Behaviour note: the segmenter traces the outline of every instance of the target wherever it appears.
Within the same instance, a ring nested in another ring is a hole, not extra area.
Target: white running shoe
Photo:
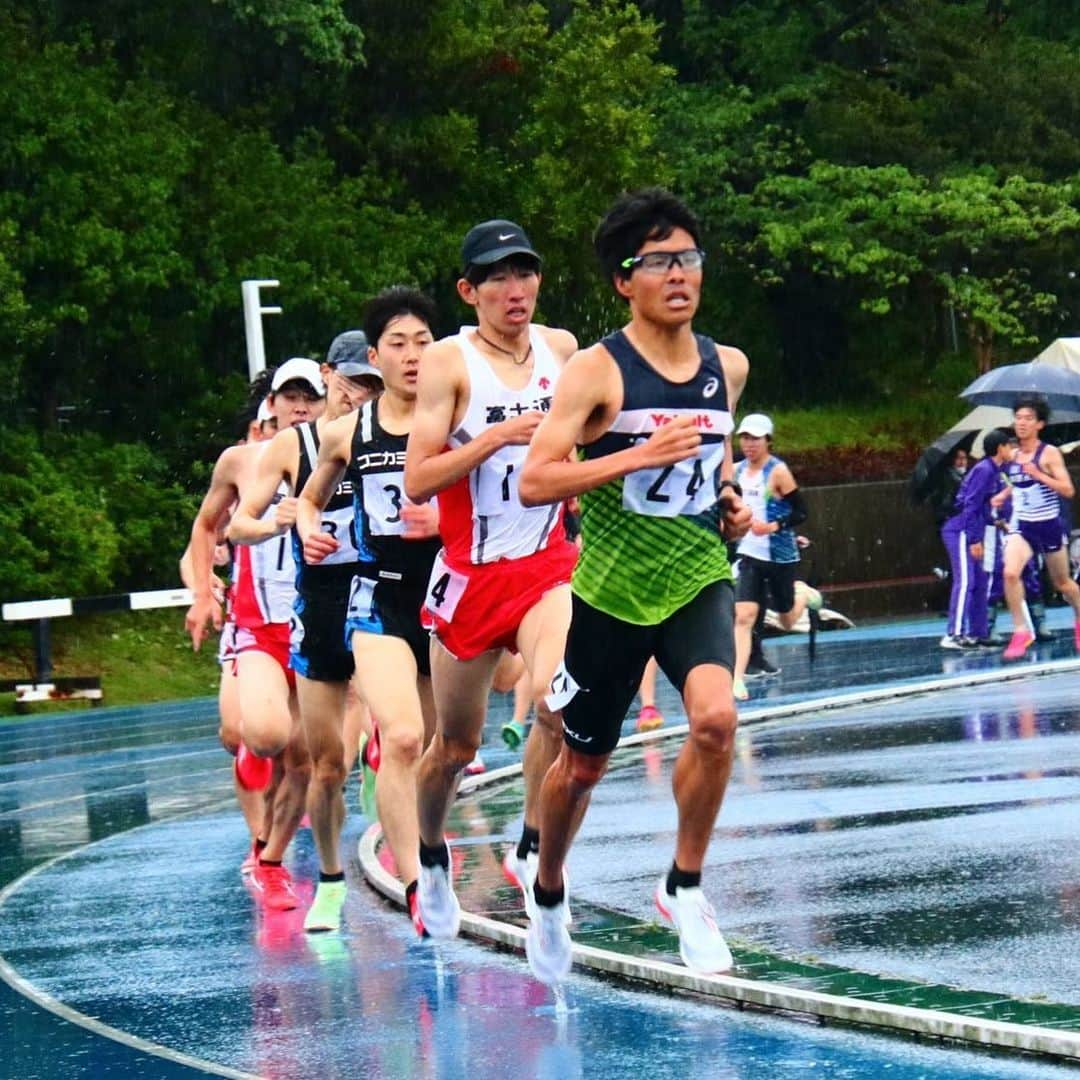
[[[814,611],[820,611],[823,605],[823,597],[820,591],[802,581],[795,582],[795,589],[797,593],[805,597],[805,605],[807,609]]]
[[[520,890],[525,898],[527,906],[538,871],[538,853],[530,851],[525,858],[520,858],[517,854],[516,847],[511,846],[508,850],[504,858],[502,866],[505,878]]]
[[[572,941],[568,930],[569,914],[567,899],[549,908],[537,904],[530,890],[527,900],[526,907],[530,920],[526,938],[526,956],[533,975],[545,985],[552,985],[563,981],[569,973],[572,965]]]
[[[670,920],[678,930],[681,956],[687,967],[694,971],[705,974],[727,972],[733,965],[733,958],[715,920],[714,910],[699,887],[677,888],[675,897],[668,894],[666,886],[667,878],[666,874],[660,879],[655,896],[656,906],[664,917]]]
[[[520,889],[523,895],[527,913],[528,912],[538,871],[538,853],[530,851],[523,860],[517,855],[515,847],[511,847],[507,852],[502,864],[504,876],[510,883]],[[568,901],[568,878],[564,867],[563,873],[565,918],[567,927],[571,926],[572,916]]]
[[[457,936],[460,928],[461,907],[453,889],[451,871],[440,866],[428,867],[421,865],[418,879],[417,900],[421,920],[430,937],[436,939],[451,939]]]

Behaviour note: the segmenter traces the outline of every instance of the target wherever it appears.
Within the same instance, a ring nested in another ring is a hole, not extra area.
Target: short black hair
[[[624,260],[634,256],[647,240],[665,240],[677,228],[681,228],[690,234],[696,246],[700,247],[701,226],[696,216],[682,200],[667,190],[656,187],[652,187],[622,194],[598,225],[593,238],[594,249],[607,278],[628,277],[630,273],[621,265]]]
[[[1046,398],[1041,395],[1032,393],[1019,395],[1013,402],[1013,414],[1023,408],[1029,408],[1035,413],[1037,420],[1044,422],[1049,421],[1050,411]]]
[[[364,310],[363,329],[370,346],[377,348],[379,340],[388,325],[393,319],[406,315],[413,315],[422,321],[433,331],[437,317],[437,308],[433,300],[419,289],[402,285],[394,285],[383,290],[367,302]]]
[[[259,372],[249,385],[248,395],[244,404],[237,414],[236,419],[236,429],[239,437],[247,437],[249,430],[250,424],[256,420],[259,408],[269,395],[275,367]]]
[[[462,273],[462,277],[475,287],[481,284],[495,273],[508,268],[519,271],[540,273],[541,265],[539,258],[522,253],[509,256],[492,264],[471,264],[465,267]]]
[[[983,442],[984,456],[991,457],[995,455],[1001,446],[1014,441],[1015,437],[1011,431],[1003,428],[997,428],[990,431],[984,438]]]

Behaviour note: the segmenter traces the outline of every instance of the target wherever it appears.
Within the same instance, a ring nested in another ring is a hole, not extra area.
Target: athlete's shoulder
[[[442,387],[462,383],[466,378],[464,355],[458,333],[437,340],[424,350],[423,361],[420,366],[420,380],[431,385],[436,384]]]
[[[732,375],[741,373],[744,378],[749,366],[749,360],[745,353],[737,347],[714,342],[717,353],[726,372]]]
[[[574,352],[569,358],[557,385],[557,392],[564,397],[572,396],[577,403],[594,407],[599,403],[617,397],[621,392],[620,377],[615,359],[601,341]]]
[[[578,344],[576,337],[569,331],[564,329],[544,326],[537,327],[548,346],[558,359],[565,362],[578,350]]]
[[[370,403],[366,402],[358,408],[324,423],[320,428],[319,455],[321,460],[335,459],[344,461],[349,458],[354,433],[361,410],[367,407]]]

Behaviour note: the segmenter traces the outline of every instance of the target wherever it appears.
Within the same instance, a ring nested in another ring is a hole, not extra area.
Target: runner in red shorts
[[[299,903],[282,859],[303,813],[310,763],[296,704],[295,679],[289,667],[289,626],[295,592],[295,573],[289,529],[295,519],[295,499],[284,490],[267,512],[278,533],[257,546],[238,548],[232,606],[236,627],[235,646],[243,744],[237,759],[243,769],[240,755],[249,752],[262,759],[279,758],[280,781],[273,800],[273,820],[250,881],[268,907],[287,911]],[[227,448],[216,462],[209,489],[192,526],[191,553],[194,601],[185,621],[196,650],[200,645],[209,622],[221,629],[221,610],[210,585],[214,541],[221,519],[255,481],[259,459],[269,444],[261,443]],[[317,363],[298,357],[281,365],[274,374],[268,403],[280,430],[319,417],[325,404],[325,389]]]
[[[531,324],[541,280],[539,259],[520,226],[500,219],[479,224],[466,235],[462,248],[463,275],[456,285],[461,299],[476,311],[477,324],[430,346],[421,369],[416,410],[408,445],[405,470],[406,496],[418,503],[438,494],[443,549],[432,570],[423,616],[433,631],[431,665],[438,729],[419,766],[418,793],[420,840],[419,910],[432,938],[455,936],[461,912],[452,885],[444,823],[460,777],[480,746],[490,687],[503,647],[520,652],[530,674],[538,715],[524,752],[525,820],[521,841],[503,862],[508,876],[524,889],[531,887],[539,843],[536,797],[544,775],[559,751],[562,730],[542,701],[562,657],[570,613],[569,579],[578,553],[566,537],[561,506],[524,509],[517,495],[517,481],[531,435],[550,406],[555,381],[577,342],[569,332]]]

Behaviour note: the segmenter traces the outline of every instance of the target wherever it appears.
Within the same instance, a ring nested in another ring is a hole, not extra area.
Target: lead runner
[[[682,960],[695,971],[716,972],[730,968],[732,958],[700,886],[704,857],[731,770],[736,722],[732,672],[734,658],[732,573],[724,543],[744,534],[751,518],[730,475],[732,414],[745,382],[749,365],[743,352],[694,333],[691,323],[699,304],[704,257],[697,218],[669,192],[650,189],[622,196],[599,225],[593,242],[603,268],[631,312],[627,326],[570,359],[556,389],[551,410],[534,435],[518,488],[525,505],[555,503],[580,494],[583,546],[572,584],[573,610],[564,663],[553,681],[548,705],[562,710],[564,745],[545,778],[540,795],[539,868],[529,903],[528,960],[536,977],[549,984],[563,979],[572,965],[563,864],[593,788],[605,771],[650,654],[682,695],[691,730],[674,766],[673,787],[679,815],[675,859],[655,891],[657,907],[678,927]]]

